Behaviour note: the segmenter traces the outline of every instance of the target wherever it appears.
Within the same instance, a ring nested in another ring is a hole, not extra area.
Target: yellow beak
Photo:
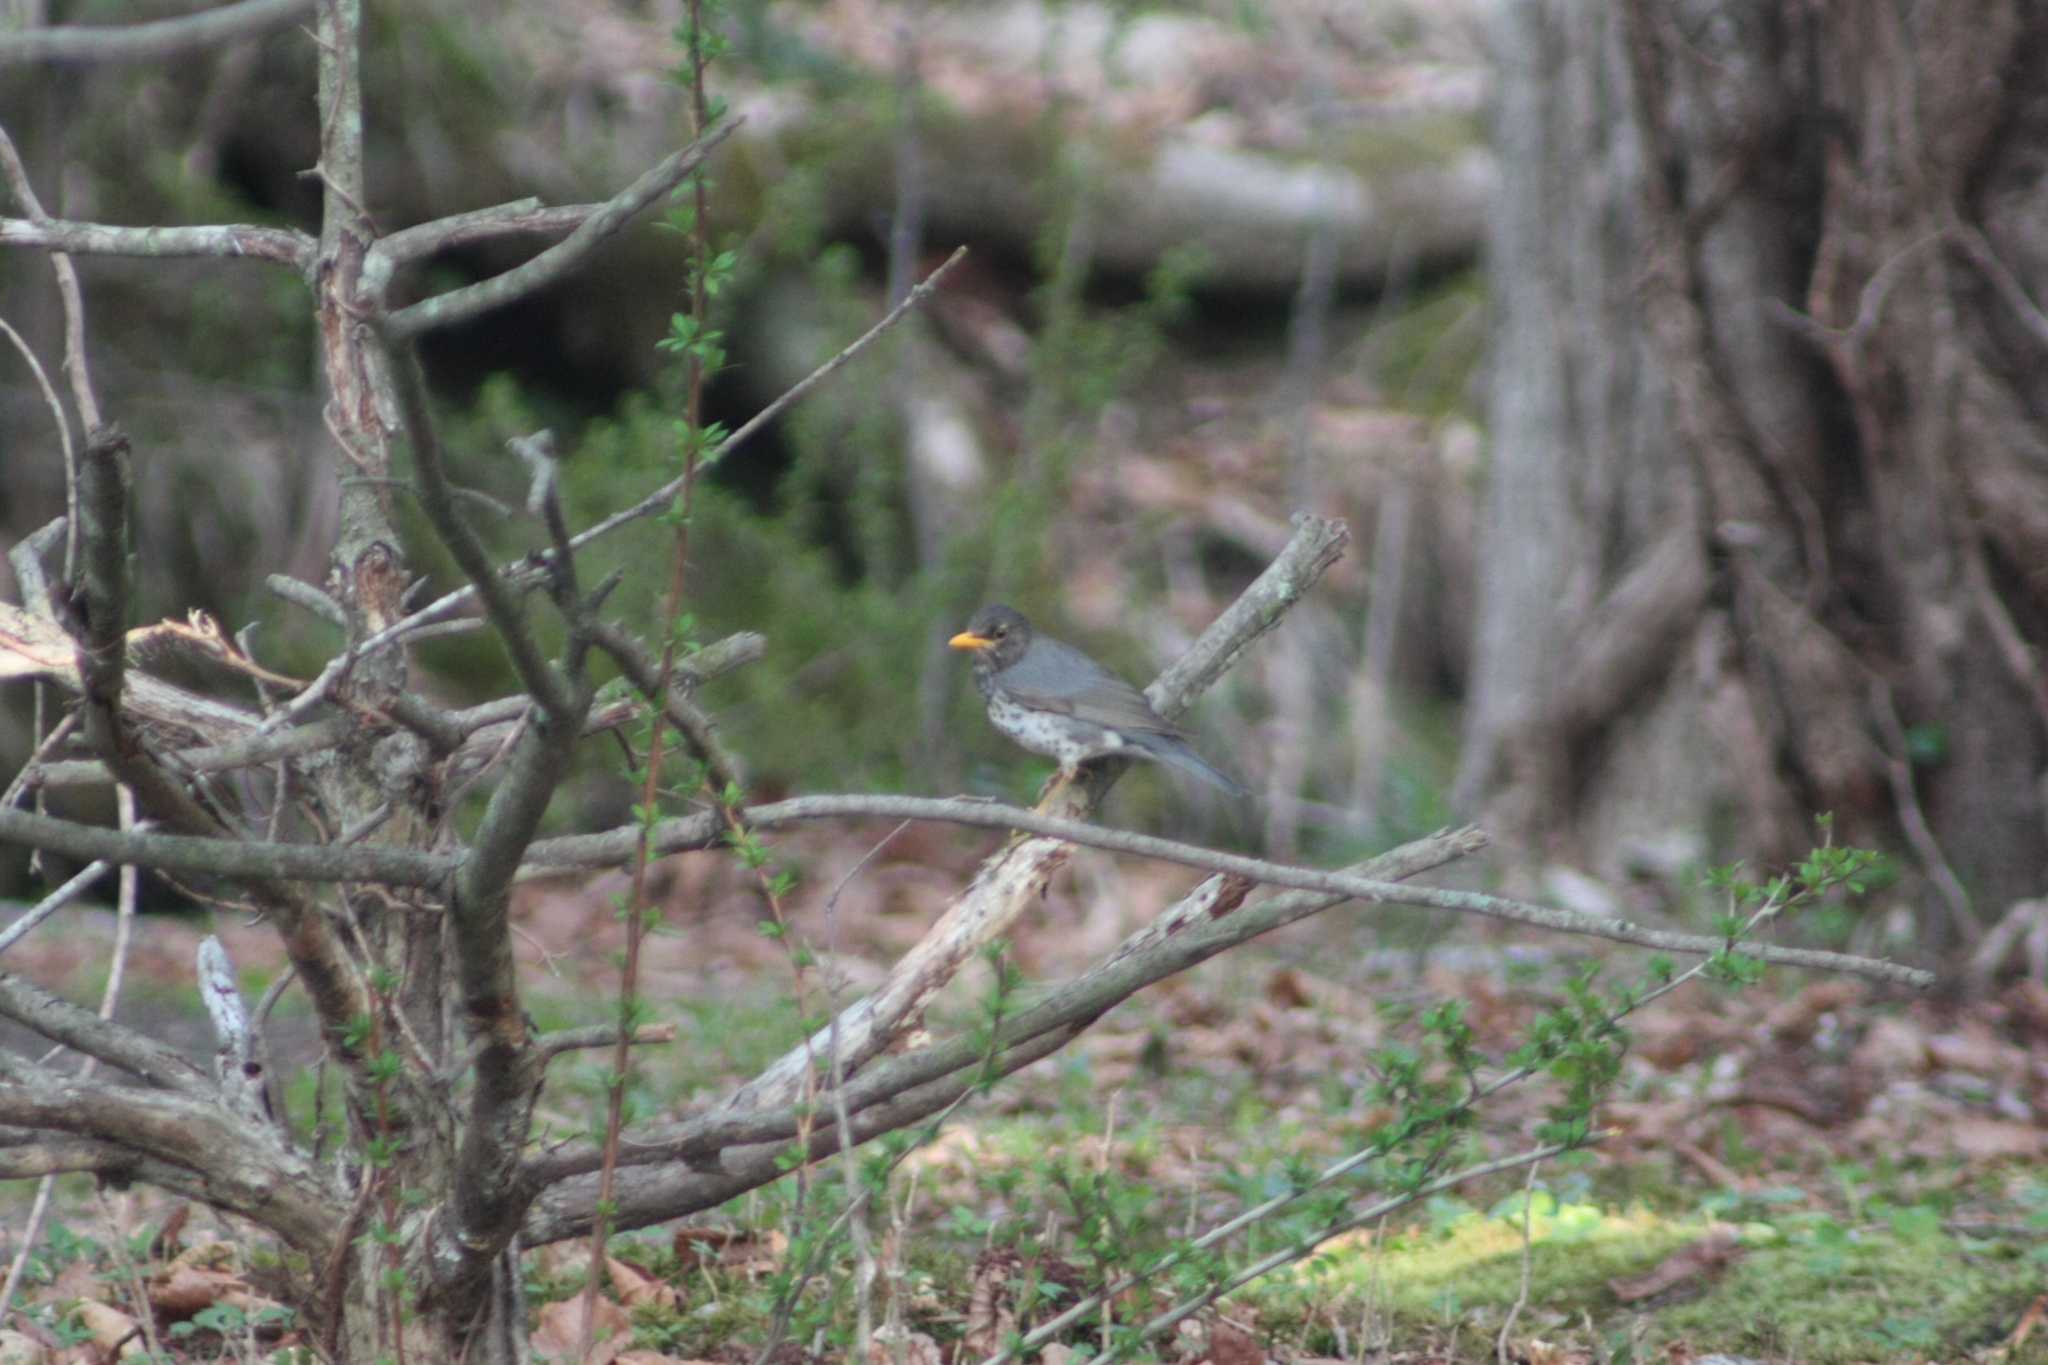
[[[993,639],[968,632],[963,632],[951,637],[948,643],[950,648],[962,650],[979,650],[987,648],[994,644]]]

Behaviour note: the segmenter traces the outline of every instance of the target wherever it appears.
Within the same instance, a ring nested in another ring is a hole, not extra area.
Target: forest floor
[[[1567,1362],[2042,1360],[2047,1293],[2048,989],[2026,980],[1978,998],[1910,998],[1847,981],[1781,973],[1744,992],[1696,982],[1636,1013],[1619,1083],[1598,1117],[1608,1137],[1569,1157],[1467,1184],[1322,1244],[1314,1258],[1257,1279],[1145,1349],[1172,1361]],[[1458,1000],[1480,1051],[1497,1059],[1518,1045],[1589,961],[1576,941],[1532,942],[1342,906],[1142,994],[1067,1049],[960,1108],[902,1159],[872,1211],[878,1358],[967,1365],[1104,1283],[1369,1144],[1368,1133],[1394,1116],[1373,1091],[1387,1049],[1420,1047],[1417,1023],[1436,1004]],[[713,1213],[615,1238],[602,1311],[606,1361],[754,1360],[788,1295],[783,1363],[848,1359],[856,1315],[851,1259],[843,1243],[792,1296],[789,1285],[845,1199],[845,1168],[829,1163]],[[47,1358],[86,1361],[135,1327],[140,1296],[172,1357],[270,1359],[292,1330],[249,1286],[236,1230],[143,1190],[112,1192],[65,1180],[8,1327],[68,1348]],[[679,1040],[640,1052],[631,1093],[642,1113],[678,1113],[712,1100],[796,1039],[791,968],[731,859],[692,854],[665,865],[666,924],[645,950],[643,992]],[[922,932],[990,843],[985,837],[909,829],[841,886],[829,924],[816,909],[885,831],[806,831],[775,846],[805,877],[791,915],[823,961],[807,989],[857,993]],[[1098,957],[1192,883],[1192,874],[1082,853],[1009,948],[1026,982],[1055,981]],[[593,1020],[616,985],[613,882],[603,879],[525,887],[518,917],[534,1016],[543,1028]],[[205,1054],[209,1047],[189,983],[198,923],[152,918],[135,935],[121,1015]],[[529,1255],[536,1351],[568,1359],[589,1256],[580,1244]],[[104,982],[111,926],[83,915],[77,932],[38,934],[8,964],[89,1001]],[[1490,1100],[1452,1155],[1464,1164],[1527,1149],[1559,1092],[1540,1077]],[[555,1134],[591,1129],[605,1064],[593,1053],[553,1069],[539,1119]],[[287,997],[270,1037],[290,1114],[310,1124],[317,1082],[305,1018]],[[1303,1236],[1325,1208],[1275,1215],[1220,1245],[1224,1265],[1243,1266]],[[274,939],[260,926],[217,924],[252,991],[277,970]],[[1110,1322],[1134,1324],[1173,1307],[1190,1282],[1168,1276],[1115,1297]],[[972,1024],[994,977],[983,968],[931,1011],[932,1031]],[[0,1188],[0,1254],[17,1253],[30,1187]],[[1044,1359],[1081,1359],[1110,1332],[1098,1317],[1052,1342]],[[1356,1208],[1387,1190],[1384,1167],[1343,1190]],[[1616,953],[1603,979],[1621,985],[1644,963]]]

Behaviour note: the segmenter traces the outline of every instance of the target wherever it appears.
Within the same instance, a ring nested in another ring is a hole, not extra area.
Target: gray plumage
[[[1074,647],[1035,633],[1027,619],[1013,608],[999,604],[981,608],[951,644],[974,652],[974,677],[996,727],[1023,747],[1056,758],[1069,772],[1088,759],[1115,754],[1162,761],[1237,796],[1247,794],[1243,787],[1195,753],[1182,731],[1160,716],[1141,692]]]

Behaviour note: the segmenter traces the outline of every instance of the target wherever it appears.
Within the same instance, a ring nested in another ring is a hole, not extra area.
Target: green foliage
[[[220,1302],[200,1310],[189,1319],[172,1324],[168,1334],[175,1339],[185,1339],[204,1333],[213,1333],[224,1337],[240,1337],[253,1330],[284,1330],[295,1320],[296,1314],[290,1309],[276,1305],[263,1308],[253,1314],[231,1303]]]

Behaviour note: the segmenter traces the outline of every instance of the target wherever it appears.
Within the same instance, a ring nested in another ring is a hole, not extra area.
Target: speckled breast
[[[1029,709],[1018,704],[998,689],[991,689],[987,696],[989,721],[1001,732],[1026,749],[1056,758],[1063,764],[1072,764],[1087,758],[1123,749],[1121,737],[1099,725],[1069,716]]]

